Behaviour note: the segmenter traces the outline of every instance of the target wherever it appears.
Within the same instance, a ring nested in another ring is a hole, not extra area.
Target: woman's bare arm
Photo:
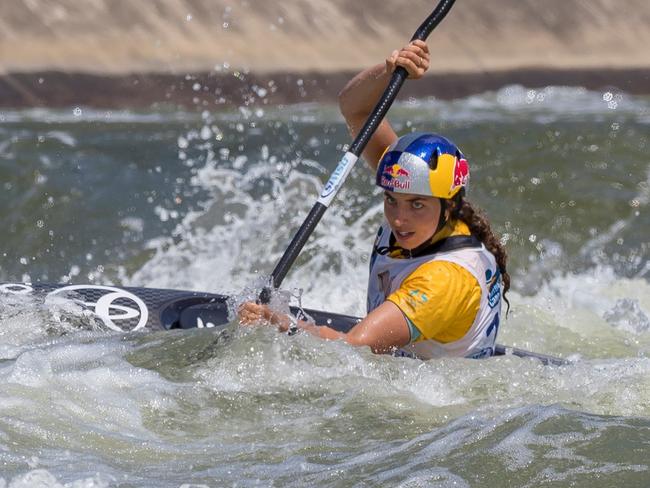
[[[361,72],[348,82],[339,95],[339,104],[341,112],[347,123],[350,133],[354,138],[358,134],[387,86],[396,67],[401,66],[406,69],[411,79],[420,79],[429,68],[429,52],[427,44],[423,41],[416,40],[398,51],[394,51],[383,64],[376,65]],[[376,170],[380,158],[384,151],[397,137],[388,121],[384,119],[370,140],[364,151],[363,156],[373,170]]]
[[[406,319],[400,309],[394,303],[387,301],[378,307],[346,333],[338,331],[328,326],[318,325],[301,320],[296,323],[298,328],[318,337],[330,340],[343,340],[354,346],[368,346],[376,353],[385,353],[390,352],[409,343],[410,339],[410,332]],[[242,305],[239,311],[240,322],[245,325],[265,324],[277,326],[280,331],[287,332],[292,322],[287,315],[275,312],[266,305],[257,304],[249,302]]]

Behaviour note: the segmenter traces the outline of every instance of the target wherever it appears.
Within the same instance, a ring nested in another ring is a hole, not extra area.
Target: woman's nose
[[[400,225],[406,223],[408,220],[408,214],[407,210],[398,206],[395,212],[395,223]]]

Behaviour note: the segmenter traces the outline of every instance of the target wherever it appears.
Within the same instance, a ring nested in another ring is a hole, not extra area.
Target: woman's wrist
[[[290,314],[281,314],[283,315],[282,319],[277,322],[278,328],[280,332],[285,332],[289,335],[294,335],[300,330],[304,330],[309,331],[317,326],[311,322],[297,318]]]
[[[287,332],[291,326],[293,317],[288,314],[277,312],[273,312],[269,318],[269,322],[276,325],[280,332]]]

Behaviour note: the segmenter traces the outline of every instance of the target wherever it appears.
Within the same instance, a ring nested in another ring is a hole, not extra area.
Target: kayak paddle
[[[402,67],[397,67],[392,76],[388,86],[353,142],[338,164],[322,191],[318,200],[314,205],[271,274],[271,284],[274,289],[278,289],[304,246],[338,192],[376,130],[391,106],[408,75],[406,69]],[[425,40],[429,35],[451,10],[455,0],[441,0],[433,11],[416,31],[411,40]],[[262,303],[269,303],[271,290],[267,287],[261,292],[260,299]]]

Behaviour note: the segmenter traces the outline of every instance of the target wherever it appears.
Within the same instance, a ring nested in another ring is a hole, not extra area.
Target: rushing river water
[[[264,328],[240,328],[234,322],[224,334],[207,330],[121,334],[78,324],[83,311],[73,304],[51,306],[0,293],[0,487],[396,486],[409,487],[648,487],[650,478],[650,99],[613,92],[596,93],[572,88],[508,89],[450,102],[414,99],[394,107],[390,117],[400,132],[416,129],[442,132],[460,144],[472,167],[470,198],[486,210],[509,251],[511,313],[500,329],[499,343],[573,359],[569,366],[555,367],[509,356],[479,361],[454,359],[425,362],[374,355],[365,349],[304,336],[289,337]],[[306,105],[224,112],[107,112],[75,107],[62,111],[0,111],[0,280],[111,284],[189,289],[238,294],[272,270],[350,140],[335,106]],[[368,253],[382,214],[381,199],[367,168],[358,164],[284,283],[308,307],[363,315]]]

